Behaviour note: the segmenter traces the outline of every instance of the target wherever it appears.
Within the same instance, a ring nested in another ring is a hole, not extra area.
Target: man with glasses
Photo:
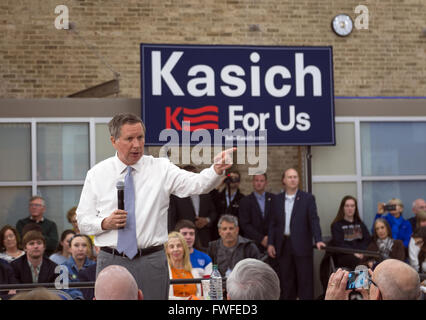
[[[22,219],[17,222],[16,227],[22,239],[24,235],[23,232],[25,226],[29,224],[37,224],[41,229],[42,234],[46,241],[46,247],[45,254],[49,256],[54,252],[58,244],[58,233],[56,223],[44,217],[44,213],[46,209],[45,201],[42,197],[38,196],[32,196],[29,201],[29,208],[30,216],[26,218]]]
[[[395,259],[387,259],[380,263],[373,271],[369,268],[369,279],[370,285],[369,289],[355,289],[362,294],[364,300],[418,300],[420,296],[420,279],[418,274],[412,267],[405,263]],[[346,290],[349,272],[339,269],[330,276],[326,293],[325,300],[349,300],[349,295],[352,290]]]

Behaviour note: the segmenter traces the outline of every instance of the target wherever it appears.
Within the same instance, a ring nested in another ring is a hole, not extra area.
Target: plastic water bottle
[[[210,300],[223,300],[222,282],[222,278],[217,265],[213,265],[213,270],[210,277],[210,290],[209,297],[210,295]]]

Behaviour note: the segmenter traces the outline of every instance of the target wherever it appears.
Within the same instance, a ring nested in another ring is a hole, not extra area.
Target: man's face
[[[413,209],[413,212],[416,216],[419,211],[426,211],[426,202],[422,199],[417,199],[415,203],[415,205]]]
[[[35,199],[29,203],[29,211],[33,219],[40,219],[42,218],[45,211],[45,208],[44,203],[42,199],[36,198],[38,199]]]
[[[120,131],[120,135],[118,139],[111,137],[111,141],[113,146],[117,151],[118,157],[124,164],[128,165],[132,165],[138,162],[141,157],[143,156],[144,150],[145,135],[141,123],[137,123],[133,124],[123,124]]]
[[[183,236],[184,237],[189,249],[191,250],[193,248],[195,240],[195,230],[190,228],[182,228],[181,227],[180,232]]]
[[[231,246],[236,244],[238,237],[239,229],[234,223],[225,221],[222,221],[222,222],[219,229],[219,234],[223,241],[225,245]]]
[[[260,194],[262,194],[265,190],[267,183],[267,181],[264,175],[255,175],[253,178],[253,187],[254,191]]]
[[[28,256],[29,257],[33,259],[38,259],[43,256],[45,250],[45,246],[43,241],[40,239],[35,239],[37,240],[32,240],[27,243],[25,247],[25,250]]]
[[[285,172],[285,175],[283,179],[283,184],[286,188],[291,189],[293,190],[298,188],[299,183],[299,179],[297,171],[293,169],[290,169]]]

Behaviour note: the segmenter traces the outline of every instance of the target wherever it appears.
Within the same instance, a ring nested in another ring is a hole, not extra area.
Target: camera
[[[384,208],[385,211],[391,211],[396,210],[396,205],[394,204],[385,204],[383,208]]]
[[[357,289],[361,288],[364,289],[369,289],[369,284],[368,271],[364,270],[356,270],[350,272],[349,275],[346,287],[346,290]]]
[[[240,182],[240,178],[237,176],[234,177],[229,174],[228,174],[225,180],[223,181],[228,184],[229,183],[235,183]]]

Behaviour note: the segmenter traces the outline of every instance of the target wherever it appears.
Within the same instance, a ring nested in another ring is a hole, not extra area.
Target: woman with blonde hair
[[[165,250],[169,266],[169,274],[171,279],[185,279],[202,278],[195,269],[192,269],[189,251],[187,244],[183,236],[178,232],[171,232],[168,236],[168,240],[165,246]],[[170,285],[169,294],[169,299],[176,299],[189,298],[200,295],[200,284],[181,284],[179,285]]]

